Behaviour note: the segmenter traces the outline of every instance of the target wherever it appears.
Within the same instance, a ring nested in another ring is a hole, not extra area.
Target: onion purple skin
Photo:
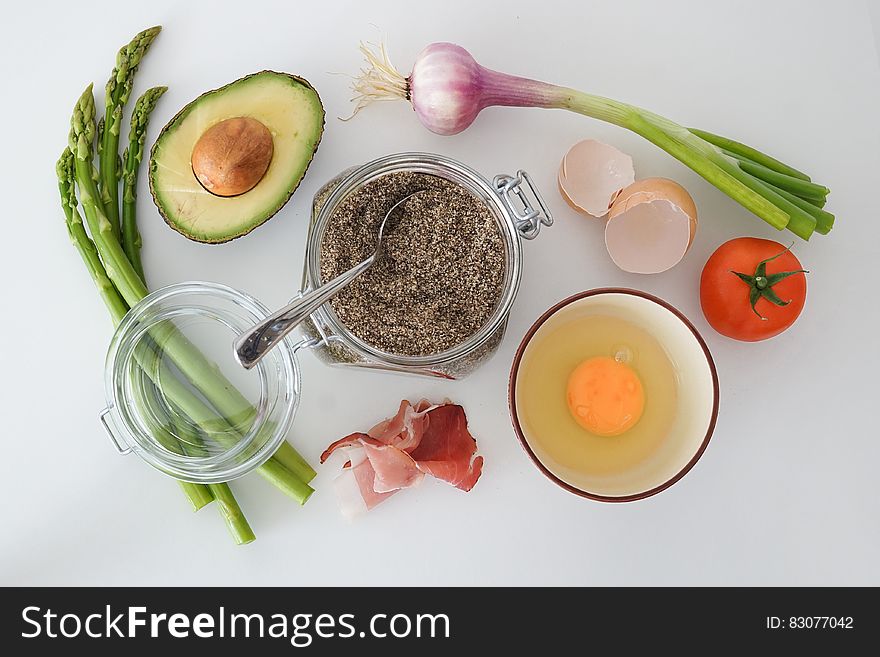
[[[483,108],[480,102],[481,76],[481,67],[464,48],[450,43],[433,43],[422,50],[417,58],[409,78],[410,100],[421,123],[432,132],[441,135],[454,135],[467,128]]]
[[[408,79],[408,96],[421,123],[430,131],[440,135],[455,135],[469,127],[484,108],[495,105],[530,107],[555,107],[559,101],[560,89],[553,85],[497,72],[480,66],[467,50],[455,44],[439,41],[424,48],[418,56]]]

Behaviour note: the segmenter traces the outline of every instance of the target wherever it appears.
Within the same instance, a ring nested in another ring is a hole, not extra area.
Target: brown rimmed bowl
[[[514,430],[523,448],[538,468],[556,484],[577,495],[602,502],[627,502],[646,498],[665,490],[683,477],[695,464],[705,451],[715,428],[719,406],[719,386],[716,368],[706,343],[692,324],[681,312],[663,300],[641,291],[623,288],[599,288],[578,293],[557,303],[540,316],[526,333],[516,353],[510,373],[508,395],[510,414]],[[517,413],[517,384],[522,360],[536,334],[582,314],[612,314],[646,330],[660,342],[674,364],[678,377],[677,407],[673,426],[657,451],[643,464],[612,476],[598,477],[581,476],[554,462],[542,449],[539,437],[530,435]]]

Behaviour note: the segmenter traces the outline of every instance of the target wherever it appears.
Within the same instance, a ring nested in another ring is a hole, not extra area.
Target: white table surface
[[[392,2],[248,3],[152,1],[148,3],[18,3],[7,11],[2,46],[3,112],[3,324],[0,584],[383,584],[582,584],[880,584],[880,433],[877,429],[880,235],[880,75],[872,14],[866,2],[734,2],[484,2],[400,3]],[[102,89],[117,47],[140,29],[156,22],[165,26],[137,77],[137,92],[157,83],[170,85],[150,127],[149,142],[177,109],[200,93],[259,69],[287,70],[307,77],[321,93],[328,117],[324,139],[305,180],[284,211],[251,235],[223,246],[196,245],[167,228],[153,207],[142,176],[139,209],[146,267],[152,287],[190,279],[223,281],[278,306],[298,288],[310,197],[321,184],[347,166],[402,149],[435,151],[463,160],[488,175],[525,168],[541,184],[558,222],[525,248],[525,273],[506,337],[494,359],[466,381],[446,382],[326,368],[309,353],[301,357],[305,390],[291,439],[313,464],[328,442],[392,413],[401,398],[450,397],[464,404],[486,465],[482,479],[469,495],[428,480],[351,524],[339,516],[331,485],[337,469],[321,469],[312,500],[301,509],[254,475],[233,486],[259,538],[249,547],[235,547],[212,508],[193,515],[175,486],[133,456],[118,457],[96,422],[103,400],[101,369],[112,326],[65,232],[52,167],[66,139],[70,108],[88,81]],[[553,302],[582,289],[615,285],[642,288],[680,307],[703,333],[717,362],[722,390],[719,426],[703,458],[683,480],[659,496],[633,504],[609,505],[583,500],[556,487],[535,469],[513,436],[506,409],[506,376],[516,344],[533,319]],[[426,43],[446,39],[464,44],[487,66],[561,83],[641,105],[681,122],[736,136],[799,166],[833,189],[830,205],[839,222],[832,235],[794,246],[810,273],[807,306],[797,324],[780,338],[752,345],[730,341],[711,331],[698,308],[698,278],[708,254],[729,237],[752,235],[787,240],[654,147],[631,133],[583,117],[550,111],[490,109],[463,135],[445,139],[424,131],[405,103],[376,105],[346,124],[335,119],[349,111],[346,77],[360,66],[357,42],[388,36],[393,60],[405,70]],[[555,192],[554,173],[567,146],[587,136],[602,139],[634,155],[638,176],[671,176],[691,190],[700,210],[700,227],[692,251],[678,267],[660,276],[628,275],[615,268],[603,248],[601,226],[573,214]]]

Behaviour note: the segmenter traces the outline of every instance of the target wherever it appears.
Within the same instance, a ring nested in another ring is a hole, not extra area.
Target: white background
[[[880,235],[880,78],[871,14],[866,2],[483,2],[169,2],[20,4],[6,12],[0,54],[3,85],[3,188],[2,457],[0,461],[0,583],[9,584],[779,584],[880,584],[880,433],[877,429]],[[431,481],[397,496],[354,524],[340,517],[330,485],[336,469],[320,471],[313,499],[301,509],[254,475],[234,485],[259,540],[236,548],[212,507],[193,515],[175,485],[132,456],[118,457],[99,427],[103,358],[112,327],[63,226],[53,167],[67,136],[70,108],[89,80],[102,90],[117,48],[139,29],[159,22],[165,26],[137,77],[137,93],[154,84],[169,84],[150,129],[149,142],[177,109],[200,93],[266,67],[307,77],[321,93],[328,115],[325,137],[303,185],[280,214],[248,237],[220,247],[191,243],[165,226],[154,209],[142,177],[139,209],[147,273],[152,288],[187,279],[217,280],[250,292],[274,307],[291,297],[299,284],[310,197],[323,182],[350,165],[400,150],[431,150],[463,160],[488,175],[525,168],[536,178],[556,214],[558,224],[524,247],[526,272],[505,340],[494,359],[465,382],[446,382],[325,368],[308,352],[301,357],[305,390],[291,439],[313,464],[328,442],[392,413],[401,398],[450,397],[464,405],[486,463],[483,478],[469,495]],[[507,373],[516,344],[533,319],[556,300],[582,289],[616,285],[646,289],[682,309],[703,333],[717,361],[722,391],[718,429],[702,460],[682,481],[653,499],[625,505],[604,505],[575,497],[554,486],[535,469],[513,437],[506,406]],[[360,65],[357,42],[386,35],[394,61],[406,71],[422,46],[439,39],[460,42],[486,66],[561,83],[638,104],[683,123],[738,137],[796,165],[833,189],[829,207],[839,218],[833,234],[794,247],[810,274],[807,308],[793,329],[768,343],[742,344],[718,336],[704,321],[698,303],[698,274],[710,253],[727,238],[750,235],[787,240],[647,142],[621,129],[557,111],[489,109],[464,134],[446,139],[425,132],[405,103],[376,105],[345,124],[335,118],[349,113],[347,79]],[[613,267],[603,247],[601,225],[577,216],[558,198],[553,174],[570,144],[587,136],[602,139],[634,155],[638,176],[671,176],[691,190],[700,210],[700,228],[692,251],[676,269],[658,276],[628,275]]]

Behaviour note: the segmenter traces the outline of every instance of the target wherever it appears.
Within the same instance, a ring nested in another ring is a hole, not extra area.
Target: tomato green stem
[[[752,311],[762,320],[766,321],[767,318],[761,315],[756,308],[757,301],[762,298],[777,306],[782,307],[789,305],[792,300],[783,300],[773,291],[773,286],[792,275],[809,273],[807,270],[796,270],[776,273],[767,275],[766,268],[768,263],[790,251],[792,244],[781,252],[758,263],[754,275],[749,275],[731,270],[730,271],[749,286],[749,298]]]

